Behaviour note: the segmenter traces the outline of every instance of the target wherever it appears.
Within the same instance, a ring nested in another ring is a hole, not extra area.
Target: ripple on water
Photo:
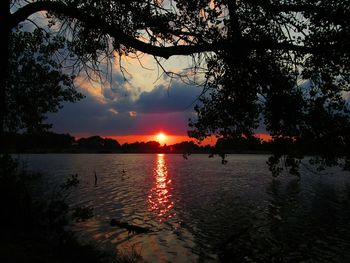
[[[239,155],[229,156],[227,165],[221,165],[220,158],[208,158],[203,155],[191,155],[187,161],[179,155],[128,154],[72,155],[24,155],[31,169],[39,168],[51,175],[47,179],[53,186],[63,181],[63,176],[78,173],[81,181],[79,188],[72,197],[72,204],[86,204],[94,206],[95,219],[74,226],[84,238],[92,238],[105,245],[112,244],[117,250],[132,249],[139,251],[148,262],[214,262],[219,260],[215,255],[219,246],[244,228],[259,229],[255,234],[265,233],[282,244],[300,243],[300,233],[305,233],[303,237],[308,246],[309,255],[318,262],[317,257],[339,260],[342,251],[350,251],[350,231],[347,223],[350,218],[350,178],[336,172],[337,176],[318,176],[306,173],[299,183],[295,183],[293,178],[283,177],[273,180],[266,166],[267,156],[255,155]],[[131,235],[125,229],[109,226],[111,217],[155,231],[147,234]],[[94,171],[98,176],[97,186],[94,182]],[[279,231],[283,231],[289,235],[285,238]],[[268,227],[260,227],[269,223]],[[294,252],[286,250],[286,254]],[[318,237],[317,233],[324,235]]]

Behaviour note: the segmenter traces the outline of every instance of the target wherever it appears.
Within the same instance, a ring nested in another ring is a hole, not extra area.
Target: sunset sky
[[[126,70],[125,75],[127,82],[123,79],[118,63],[113,64],[114,72],[112,78],[103,84],[91,81],[82,75],[77,77],[75,81],[77,88],[87,97],[76,103],[65,103],[63,108],[57,113],[49,114],[48,122],[53,123],[53,131],[60,133],[69,133],[76,137],[85,137],[95,135],[114,138],[121,143],[130,142],[156,140],[156,134],[162,132],[167,135],[166,144],[171,144],[187,140],[188,118],[195,118],[194,107],[193,103],[201,92],[201,88],[186,84],[178,79],[173,79],[170,83],[170,78],[162,75],[155,62],[150,56],[144,55],[141,67],[137,59],[123,58],[123,66]],[[190,58],[184,57],[177,57],[163,62],[164,66],[169,70],[179,73],[189,65]],[[216,141],[211,139],[207,142],[212,144]]]
[[[52,131],[59,133],[69,133],[77,138],[97,135],[116,139],[119,143],[155,140],[157,133],[162,132],[167,135],[167,140],[163,143],[170,144],[191,140],[187,135],[188,125],[188,119],[197,117],[193,110],[195,100],[202,91],[201,87],[186,84],[177,78],[171,79],[165,75],[152,56],[145,54],[139,53],[139,59],[123,56],[121,59],[123,75],[120,68],[119,55],[115,54],[115,59],[110,65],[105,64],[101,69],[105,72],[112,68],[114,72],[103,79],[103,83],[89,80],[83,73],[75,79],[76,88],[87,97],[75,103],[64,103],[62,109],[55,113],[48,113],[48,122],[53,124]],[[176,56],[166,60],[161,60],[162,66],[168,71],[184,74],[191,74],[186,70],[190,65],[193,58],[186,56]],[[38,24],[44,24],[48,22],[44,15],[35,15],[31,18]],[[23,25],[28,31],[33,29],[31,22]],[[206,143],[214,144],[216,140],[210,139]],[[196,80],[203,78],[203,76],[197,75]]]
[[[117,139],[120,143],[155,140],[158,133],[162,132],[166,134],[167,138],[163,143],[170,144],[187,140],[188,120],[197,118],[192,108],[196,104],[195,100],[202,91],[201,87],[186,84],[182,81],[175,78],[170,81],[170,78],[164,75],[152,56],[141,54],[139,59],[124,56],[119,60],[118,54],[110,66],[101,70],[107,72],[111,67],[113,74],[109,74],[103,83],[90,81],[82,74],[76,78],[75,85],[87,97],[76,103],[64,103],[63,108],[56,113],[48,113],[48,122],[53,124],[53,132],[68,133],[78,138],[96,135]],[[166,70],[178,73],[190,74],[184,70],[191,65],[192,58],[187,56],[177,56],[160,62]],[[48,23],[44,12],[33,15],[31,19],[38,25]],[[260,128],[257,132],[261,138],[267,139],[264,128]],[[22,23],[23,28],[31,30],[36,27],[31,23]],[[214,144],[216,139],[210,138],[205,143]],[[196,81],[201,80],[204,76],[196,75]],[[124,75],[121,73],[119,61],[121,61]],[[350,93],[344,94],[349,102]]]
[[[96,135],[112,138],[122,144],[140,141],[157,141],[157,135],[161,132],[167,136],[160,144],[172,144],[191,140],[187,135],[189,118],[195,119],[196,115],[193,108],[199,95],[202,91],[201,87],[187,84],[177,78],[171,79],[164,75],[151,56],[145,55],[141,58],[142,67],[137,59],[123,57],[122,64],[127,82],[121,73],[118,61],[113,65],[114,73],[103,83],[94,82],[82,75],[77,77],[75,83],[79,91],[87,97],[76,103],[65,103],[63,108],[56,113],[48,114],[48,121],[53,124],[53,131],[59,133],[68,133],[78,138]],[[186,73],[185,69],[190,66],[190,57],[179,56],[162,62],[165,68],[176,73]],[[203,144],[215,145],[216,139],[212,137],[205,140]],[[258,136],[267,140],[264,130],[257,130]],[[196,75],[197,81],[204,76]]]
[[[78,138],[97,135],[115,139],[120,143],[155,140],[158,133],[163,132],[166,136],[165,144],[171,144],[191,140],[187,135],[189,118],[195,119],[196,115],[193,109],[197,102],[196,100],[202,91],[202,87],[188,84],[178,78],[171,79],[165,75],[152,56],[139,53],[139,59],[123,56],[119,61],[119,56],[115,53],[115,59],[110,65],[105,64],[101,71],[108,72],[112,67],[113,71],[101,81],[92,81],[82,74],[75,79],[76,88],[87,97],[76,103],[64,103],[62,109],[55,113],[48,113],[48,122],[53,124],[52,131],[59,133],[68,133]],[[190,81],[195,79],[198,84],[204,80],[203,75],[198,74],[194,77],[188,69],[192,64],[192,57],[186,56],[176,56],[169,59],[160,61],[163,67],[168,71],[187,75]],[[32,19],[38,24],[45,24],[47,19],[40,15],[35,15]],[[203,144],[215,144],[216,140],[214,137],[206,139]],[[34,26],[30,23],[23,26],[29,29]],[[120,60],[123,68],[123,75],[121,71]],[[260,130],[259,134],[265,132]]]

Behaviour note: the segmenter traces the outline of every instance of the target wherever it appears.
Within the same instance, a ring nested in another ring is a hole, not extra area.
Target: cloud
[[[153,90],[140,92],[137,88],[133,90],[125,90],[123,84],[112,89],[105,87],[102,88],[89,86],[89,82],[81,81],[80,88],[86,96],[86,98],[76,103],[65,103],[63,108],[57,113],[48,114],[48,121],[54,124],[53,131],[63,133],[68,132],[77,136],[97,135],[121,135],[144,134],[153,134],[161,130],[169,134],[184,135],[188,129],[187,123],[189,117],[193,117],[191,102],[193,102],[200,93],[200,89],[176,82],[169,89],[162,85],[156,86]]]
[[[118,115],[118,111],[112,108],[108,109],[108,111],[116,115],[117,113]]]
[[[135,129],[137,123],[126,113],[119,113],[114,109],[108,108],[108,105],[98,103],[94,98],[88,97],[82,101],[73,104],[71,103],[65,103],[63,108],[57,113],[52,113],[48,115],[48,121],[54,124],[53,129],[55,132],[77,134],[103,135],[108,134],[127,134]]]
[[[143,92],[135,103],[135,107],[136,106],[140,112],[147,113],[163,113],[178,112],[187,111],[188,109],[193,107],[193,103],[200,94],[201,89],[194,87],[177,82],[169,88],[162,85],[155,87],[152,91],[148,92]]]
[[[132,117],[136,117],[137,116],[137,112],[135,111],[129,111],[129,116]]]
[[[106,103],[105,96],[103,95],[101,87],[98,84],[91,81],[87,78],[85,77],[79,76],[75,78],[74,82],[76,86],[78,86],[79,91],[85,95],[94,97],[99,103],[104,104]]]

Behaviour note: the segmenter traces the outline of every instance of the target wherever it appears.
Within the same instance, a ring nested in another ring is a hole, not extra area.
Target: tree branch
[[[49,11],[64,15],[71,18],[76,19],[86,24],[90,29],[101,29],[122,44],[128,47],[131,47],[145,53],[160,57],[167,58],[174,55],[188,55],[208,51],[214,51],[218,49],[217,45],[209,44],[205,43],[201,44],[191,45],[174,46],[166,47],[156,46],[146,43],[124,33],[121,29],[109,24],[105,21],[97,17],[92,16],[81,11],[75,7],[68,6],[60,2],[48,2],[41,1],[28,4],[21,8],[11,15],[10,24],[12,28],[16,26],[21,22],[34,13],[41,11]]]
[[[246,2],[259,6],[267,10],[268,11],[277,13],[286,12],[316,12],[320,10],[317,6],[308,4],[276,4],[278,5],[272,4],[268,1],[262,1],[246,0]]]
[[[251,41],[245,38],[230,40],[224,39],[220,39],[215,42],[209,43],[197,43],[193,45],[163,46],[158,46],[144,42],[125,33],[118,27],[110,24],[98,17],[93,16],[84,12],[73,6],[68,6],[60,2],[41,1],[28,4],[21,8],[11,15],[10,23],[12,28],[14,27],[31,15],[40,11],[49,11],[63,15],[80,21],[86,24],[90,29],[99,29],[114,38],[120,43],[126,46],[154,56],[162,57],[167,59],[171,56],[178,55],[189,55],[204,52],[214,52],[220,50],[231,50],[239,55],[242,50],[247,50],[268,49],[273,50],[296,51],[307,54],[319,53],[331,49],[335,49],[340,47],[330,45],[319,48],[302,46],[287,42],[282,42],[278,43],[273,41]],[[298,10],[296,8],[287,10]]]

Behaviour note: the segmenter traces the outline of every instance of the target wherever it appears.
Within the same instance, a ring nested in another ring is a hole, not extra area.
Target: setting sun
[[[161,144],[165,143],[165,140],[166,142],[167,136],[163,133],[161,132],[156,135],[156,140]]]

